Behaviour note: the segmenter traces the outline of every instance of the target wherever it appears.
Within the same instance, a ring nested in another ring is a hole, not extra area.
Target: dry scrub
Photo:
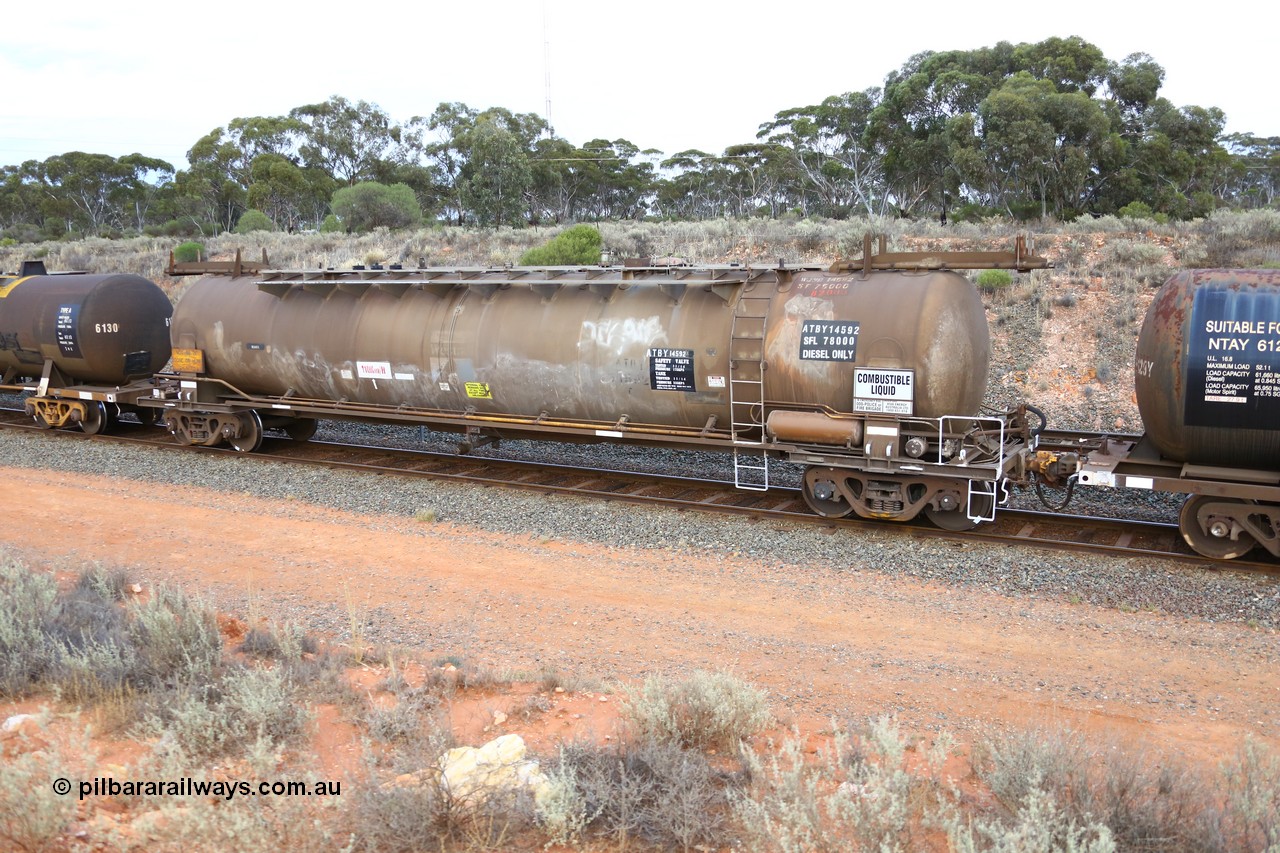
[[[0,694],[8,701],[37,696],[57,710],[23,720],[0,743],[0,843],[17,850],[79,849],[83,842],[127,851],[280,845],[297,850],[536,850],[549,843],[594,849],[913,850],[1233,851],[1275,849],[1280,840],[1280,755],[1248,740],[1214,774],[1109,744],[1097,744],[1070,730],[996,732],[965,750],[944,732],[924,741],[887,717],[767,739],[767,695],[725,672],[700,672],[685,681],[654,677],[639,685],[617,685],[626,735],[619,739],[566,741],[540,755],[542,788],[483,787],[463,793],[443,784],[442,760],[455,743],[444,708],[475,694],[499,697],[515,686],[456,657],[420,663],[404,652],[369,648],[363,667],[295,627],[260,622],[244,632],[236,649],[225,647],[214,613],[176,590],[138,591],[122,574],[88,570],[60,589],[51,578],[7,559],[0,568]],[[83,803],[52,793],[48,780],[113,774],[133,778],[314,778],[316,761],[307,747],[320,705],[337,709],[364,736],[364,769],[339,797],[230,801],[198,796],[121,795]],[[529,675],[523,701],[499,700],[526,723],[548,713],[572,686],[550,671]],[[105,724],[139,747],[130,769],[99,767],[89,736]],[[370,669],[382,675],[372,687],[353,689],[353,676]]]

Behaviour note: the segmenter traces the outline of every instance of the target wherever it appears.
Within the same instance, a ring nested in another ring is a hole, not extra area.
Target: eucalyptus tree
[[[298,148],[306,127],[300,120],[287,116],[265,117],[236,117],[224,127],[215,128],[197,141],[187,153],[189,168],[178,172],[174,181],[176,196],[187,203],[189,217],[216,223],[224,230],[231,230],[240,214],[250,203],[248,199],[254,179],[254,161],[265,155],[270,163],[278,159],[297,165],[300,159]]]
[[[645,215],[653,202],[657,176],[657,162],[662,153],[654,149],[642,149],[625,139],[609,140],[597,138],[586,143],[581,149],[591,154],[584,161],[585,182],[580,210],[584,217],[598,220],[607,219],[627,219]]]
[[[323,218],[336,183],[332,177],[319,169],[301,167],[285,156],[272,153],[263,153],[254,158],[251,168],[251,182],[247,196],[247,205],[266,214],[279,227],[290,230],[316,224]]]
[[[1061,92],[1053,81],[1021,71],[1008,78],[980,104],[978,113],[981,118],[986,168],[982,176],[988,183],[991,198],[1011,214],[1026,214],[1036,208],[1040,217],[1075,218],[1087,205],[1091,184],[1098,170],[1098,151],[1110,132],[1110,124],[1100,104],[1081,90]],[[977,182],[977,176],[969,175],[971,182]]]
[[[658,179],[655,188],[655,207],[662,216],[674,219],[696,220],[709,218],[723,211],[722,189],[718,184],[716,172],[722,169],[719,158],[701,150],[689,149],[678,153],[662,161],[659,167],[668,174]]]
[[[1234,184],[1228,197],[1233,203],[1246,207],[1268,207],[1274,205],[1280,197],[1280,136],[1263,137],[1249,133],[1236,133],[1225,137],[1224,141],[1233,160]]]
[[[91,234],[109,227],[141,227],[145,225],[148,209],[154,198],[156,185],[146,179],[151,175],[163,181],[173,176],[173,166],[165,161],[135,153],[117,159],[109,155],[73,151],[48,158],[33,169],[33,176],[43,192],[58,203],[59,213],[66,218],[66,231],[76,230],[76,226]]]
[[[783,110],[775,115],[774,119],[761,125],[757,137],[772,146],[789,151],[795,169],[819,200],[818,214],[841,217],[857,211],[872,215],[883,213],[887,202],[884,155],[870,143],[871,116],[881,100],[881,91],[876,87],[860,92],[851,92],[829,97],[819,104]]]
[[[376,176],[381,161],[401,139],[401,127],[393,122],[387,113],[375,104],[361,100],[353,103],[335,94],[325,102],[295,107],[288,116],[302,125],[302,138],[298,150],[305,165],[323,170],[340,182],[348,185]]]

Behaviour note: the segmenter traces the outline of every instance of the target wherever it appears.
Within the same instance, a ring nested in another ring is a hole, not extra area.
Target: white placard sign
[[[900,415],[912,415],[914,411],[914,370],[859,368],[855,370],[854,411]]]

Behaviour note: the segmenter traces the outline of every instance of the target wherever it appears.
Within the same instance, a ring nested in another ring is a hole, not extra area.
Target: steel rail
[[[1248,570],[1280,575],[1280,566],[1273,560],[1212,561],[1189,550],[1175,524],[1017,509],[1000,509],[995,522],[969,531],[945,531],[921,521],[898,524],[856,517],[834,519],[817,516],[808,509],[798,487],[772,487],[766,492],[745,492],[734,488],[732,482],[616,469],[452,454],[436,451],[314,441],[302,442],[268,437],[260,451],[247,455],[230,449],[182,446],[160,428],[121,423],[122,432],[91,437],[75,430],[39,429],[22,414],[0,409],[0,428],[28,431],[61,439],[106,441],[174,451],[199,452],[262,462],[307,465],[382,474],[392,474],[654,506],[737,515],[755,519],[797,523],[832,530],[894,531],[920,538],[1021,546],[1131,558],[1152,558],[1222,570]]]

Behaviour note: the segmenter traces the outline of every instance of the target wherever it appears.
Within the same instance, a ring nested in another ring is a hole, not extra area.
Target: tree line
[[[376,104],[339,97],[295,108],[285,116],[237,118],[194,142],[185,169],[138,153],[122,157],[74,152],[0,168],[0,235],[11,240],[53,238],[68,234],[205,233],[242,228],[353,230],[434,221],[485,227],[535,225],[648,217],[687,219],[783,215],[936,217],[946,221],[991,216],[1068,219],[1109,213],[1187,219],[1219,207],[1274,206],[1280,179],[1280,137],[1223,133],[1225,116],[1218,107],[1176,106],[1159,95],[1165,70],[1141,52],[1114,62],[1079,37],[914,55],[877,86],[782,111],[760,125],[756,139],[713,153],[690,149],[669,155],[623,140],[592,139],[579,147],[560,137],[536,114],[442,102],[431,114],[397,122]]]

